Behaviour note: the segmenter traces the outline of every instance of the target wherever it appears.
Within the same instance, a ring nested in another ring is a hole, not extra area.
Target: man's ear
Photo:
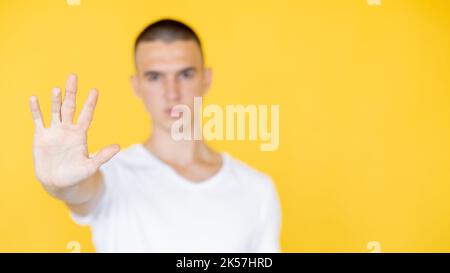
[[[139,89],[140,91],[139,84],[139,80],[137,75],[135,74],[130,76],[130,80],[132,87],[133,90],[135,95],[140,98],[141,97],[140,94]]]
[[[209,89],[212,83],[212,79],[213,73],[212,68],[208,67],[204,69],[203,76],[203,95],[205,95]]]

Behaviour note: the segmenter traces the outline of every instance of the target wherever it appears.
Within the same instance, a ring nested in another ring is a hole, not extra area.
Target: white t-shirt
[[[90,225],[93,235],[94,244],[98,252],[280,252],[279,240],[281,220],[281,208],[275,185],[269,177],[234,159],[226,153],[222,153],[223,163],[221,169],[205,181],[193,182],[184,178],[168,165],[156,157],[141,144],[136,144],[122,151],[101,167],[105,183],[105,191],[93,212],[86,216],[81,216],[71,212],[72,219],[80,225]]]

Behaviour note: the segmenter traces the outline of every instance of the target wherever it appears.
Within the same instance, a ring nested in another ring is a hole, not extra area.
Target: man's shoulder
[[[138,168],[144,166],[148,166],[152,163],[142,149],[141,144],[132,144],[123,149],[108,162],[104,165],[107,167],[114,168],[112,167]]]
[[[251,166],[247,163],[228,154],[226,154],[233,173],[240,178],[240,180],[250,186],[255,187],[261,188],[263,190],[269,190],[274,187],[274,183],[271,177],[267,174],[261,171],[256,168]]]

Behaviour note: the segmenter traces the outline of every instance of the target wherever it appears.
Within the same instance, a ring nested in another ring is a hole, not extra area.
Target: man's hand
[[[89,197],[93,195],[77,188],[96,174],[100,166],[112,158],[120,149],[118,145],[111,145],[102,149],[94,157],[89,157],[87,142],[87,131],[92,120],[99,92],[95,89],[90,90],[88,97],[79,115],[78,122],[74,124],[73,120],[76,108],[76,98],[77,80],[76,75],[70,74],[67,80],[64,100],[61,106],[61,91],[58,87],[52,90],[52,102],[51,125],[45,128],[37,97],[30,97],[30,107],[35,126],[35,131],[33,145],[33,153],[35,173],[37,178],[50,193],[64,201],[83,202],[88,201]],[[83,188],[98,189],[98,187],[87,187]],[[66,196],[70,194],[80,196]]]

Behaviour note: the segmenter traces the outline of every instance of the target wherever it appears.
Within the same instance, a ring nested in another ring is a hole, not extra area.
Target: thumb
[[[95,168],[99,168],[102,165],[107,162],[115,155],[120,151],[120,147],[118,144],[114,144],[103,148],[99,151],[93,155],[91,159],[95,167]]]

